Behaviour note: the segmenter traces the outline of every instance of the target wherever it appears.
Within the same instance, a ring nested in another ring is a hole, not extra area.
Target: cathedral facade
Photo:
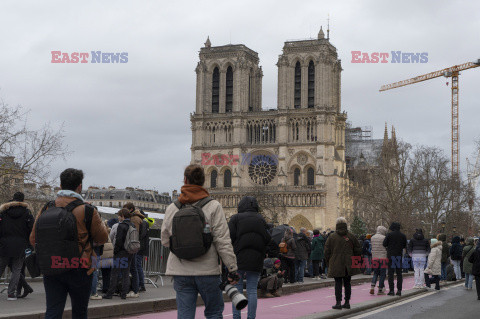
[[[196,68],[196,110],[191,116],[192,132],[191,162],[203,165],[206,173],[206,187],[214,198],[220,201],[228,216],[235,213],[240,199],[247,194],[263,198],[259,201],[266,219],[278,224],[287,223],[295,227],[317,228],[323,230],[334,229],[336,217],[345,216],[347,205],[346,194],[345,137],[346,115],[341,108],[341,64],[335,48],[320,29],[317,39],[285,42],[277,63],[278,69],[278,105],[276,109],[262,110],[262,71],[257,53],[244,45],[212,46],[209,38],[200,51],[198,64]]]

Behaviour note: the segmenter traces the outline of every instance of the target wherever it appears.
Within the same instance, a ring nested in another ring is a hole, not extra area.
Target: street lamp
[[[445,228],[446,224],[444,220],[441,222],[442,229],[442,233],[445,233]]]
[[[453,232],[456,233],[456,226],[453,226]]]

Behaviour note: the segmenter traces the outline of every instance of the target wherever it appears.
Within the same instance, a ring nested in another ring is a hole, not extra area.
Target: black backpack
[[[213,199],[211,197],[207,197],[197,202],[195,205],[186,204],[186,205],[181,204],[178,200],[174,202],[175,206],[180,209],[173,218],[172,227],[172,234],[170,237],[170,249],[173,254],[182,259],[193,259],[204,255],[209,249],[213,240],[213,237],[210,231],[205,232],[206,225],[207,225],[204,213],[202,209],[205,205]]]
[[[35,248],[38,262],[41,272],[45,275],[56,275],[64,273],[75,268],[81,268],[82,264],[80,259],[85,249],[85,246],[80,253],[79,248],[77,222],[76,218],[72,212],[78,206],[85,205],[85,223],[88,233],[88,243],[91,239],[90,232],[94,209],[91,205],[86,204],[80,200],[76,200],[64,207],[56,207],[53,201],[46,204],[37,220],[35,230]]]

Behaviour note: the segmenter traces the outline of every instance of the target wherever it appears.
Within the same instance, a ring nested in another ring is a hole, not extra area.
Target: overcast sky
[[[385,122],[396,127],[397,136],[407,142],[441,147],[450,155],[451,92],[445,77],[381,93],[377,92],[381,85],[397,81],[480,58],[480,1],[281,1],[277,0],[235,1],[226,0],[178,1],[33,1],[1,0],[0,5],[0,97],[10,105],[21,105],[30,111],[30,125],[36,128],[47,122],[57,125],[65,123],[66,142],[74,153],[64,162],[59,160],[52,169],[57,174],[66,167],[82,168],[86,174],[85,185],[152,188],[164,192],[181,187],[183,168],[190,160],[191,133],[189,115],[195,108],[195,70],[199,51],[209,34],[213,46],[241,43],[258,52],[263,70],[263,108],[275,108],[277,96],[277,59],[286,40],[316,37],[321,24],[325,27],[330,13],[330,38],[342,61],[342,108],[354,126],[373,126],[375,138],[382,138]],[[460,115],[461,169],[465,170],[465,156],[473,157],[474,139],[480,137],[479,126],[480,104],[479,100],[480,72],[480,68],[463,72],[460,77]],[[66,52],[128,52],[128,64],[51,64],[51,50]],[[352,64],[351,51],[374,52],[428,52],[428,64]]]

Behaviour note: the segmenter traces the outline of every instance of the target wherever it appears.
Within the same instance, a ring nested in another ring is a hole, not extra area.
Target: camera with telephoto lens
[[[238,289],[233,285],[229,283],[228,279],[226,279],[219,285],[220,289],[224,291],[229,298],[230,299],[237,310],[241,310],[245,308],[248,304],[248,301],[246,297],[238,291]],[[239,277],[237,273],[230,273],[229,272],[228,277],[234,281],[238,281]]]

